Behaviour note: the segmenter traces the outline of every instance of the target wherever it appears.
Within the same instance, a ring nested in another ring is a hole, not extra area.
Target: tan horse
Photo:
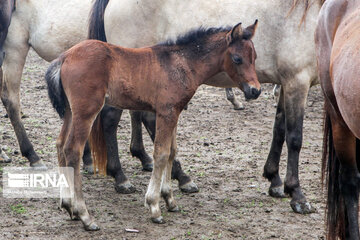
[[[328,184],[327,213],[327,237],[332,240],[337,238],[359,240],[358,210],[359,198],[360,176],[359,172],[360,164],[360,60],[360,0],[327,0],[321,10],[316,33],[317,57],[321,84],[325,97],[325,108],[326,112],[325,119],[323,171],[323,177],[326,163],[326,157],[328,156],[327,178]]]
[[[76,45],[53,61],[46,74],[50,99],[60,115],[64,116],[64,122],[57,142],[57,146],[60,166],[74,167],[75,173],[74,179],[75,191],[75,199],[62,199],[62,206],[69,212],[71,216],[80,218],[87,230],[99,230],[98,226],[91,218],[87,210],[81,189],[80,158],[87,140],[90,135],[91,147],[94,154],[95,164],[101,172],[106,170],[106,149],[102,135],[99,113],[105,104],[122,109],[144,110],[156,112],[156,133],[154,151],[154,167],[146,195],[145,203],[150,209],[152,222],[163,223],[159,203],[160,195],[164,198],[169,211],[177,211],[170,184],[172,163],[176,153],[176,128],[179,115],[183,109],[195,93],[198,87],[220,72],[226,72],[238,87],[245,93],[245,97],[249,99],[255,99],[259,96],[261,91],[255,70],[256,51],[251,40],[255,32],[257,22],[243,30],[240,23],[232,28],[214,28],[206,29],[202,28],[188,33],[174,42],[168,42],[151,47],[135,49],[120,47],[95,40],[88,40]]]

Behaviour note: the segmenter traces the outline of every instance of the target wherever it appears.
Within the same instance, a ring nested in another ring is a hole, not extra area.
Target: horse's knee
[[[63,147],[63,151],[66,157],[67,165],[70,166],[74,167],[74,168],[79,165],[80,153],[80,148],[75,146],[71,144],[66,144],[64,148]]]
[[[167,164],[168,161],[170,156],[170,152],[161,152],[161,153],[154,155],[154,160],[155,158],[154,165],[156,169],[157,167],[161,169],[164,169]]]

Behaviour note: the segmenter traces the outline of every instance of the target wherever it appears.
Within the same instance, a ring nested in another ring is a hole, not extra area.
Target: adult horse
[[[304,111],[308,91],[311,86],[318,83],[316,67],[315,48],[312,36],[314,35],[317,17],[324,0],[265,1],[261,0],[245,0],[241,1],[233,0],[215,1],[201,0],[195,1],[187,0],[183,1],[171,0],[116,1],[112,0],[95,0],[90,28],[90,37],[129,47],[136,47],[150,45],[167,38],[173,38],[177,35],[195,26],[221,24],[225,25],[230,24],[239,18],[246,19],[258,17],[260,21],[266,23],[259,27],[258,35],[254,39],[258,53],[257,72],[260,82],[281,84],[282,86],[276,113],[272,143],[263,174],[271,183],[269,190],[270,195],[276,197],[285,197],[284,191],[292,196],[290,204],[293,210],[298,213],[309,213],[313,210],[302,192],[298,176],[298,170],[299,156],[302,144],[302,134]],[[284,189],[279,174],[279,162],[283,144],[286,139],[288,150],[288,161]],[[141,156],[147,156],[144,150],[140,134],[138,134],[139,138],[131,142],[138,143],[133,148],[137,146]],[[222,87],[227,80],[226,75],[217,75],[212,80]],[[141,133],[141,117],[137,117],[138,121],[133,128],[133,136],[135,131]],[[118,122],[114,120],[114,127]]]
[[[164,199],[168,210],[172,212],[179,210],[174,200],[171,188],[171,177],[172,163],[176,154],[176,136],[177,122],[180,114],[197,90],[201,84],[213,84],[208,80],[219,73],[224,72],[230,77],[233,86],[239,87],[244,93],[247,99],[257,99],[261,92],[255,69],[256,52],[252,41],[257,25],[257,19],[254,24],[243,29],[240,22],[233,27],[221,28],[197,29],[189,32],[174,41],[170,41],[150,47],[140,48],[125,48],[95,40],[87,40],[76,45],[58,57],[49,67],[45,77],[47,82],[49,95],[53,105],[64,121],[57,143],[57,147],[60,167],[74,167],[74,198],[62,198],[62,206],[69,212],[70,216],[81,219],[86,230],[96,230],[100,229],[88,213],[82,193],[80,169],[80,157],[89,136],[94,159],[100,170],[106,171],[106,148],[103,136],[100,111],[106,104],[116,108],[149,111],[156,113],[156,134],[154,144],[154,166],[145,199],[145,204],[151,212],[151,218],[154,223],[163,223],[159,202],[161,195]]]
[[[321,10],[316,33],[316,49],[320,80],[325,97],[325,121],[323,167],[323,177],[325,172],[326,159],[328,155],[327,184],[328,189],[327,204],[327,239],[346,239],[359,240],[358,210],[359,198],[360,176],[359,172],[360,166],[360,72],[360,2],[356,0],[327,0]]]
[[[8,31],[9,26],[11,21],[11,16],[15,9],[15,0],[0,0],[0,68],[2,65],[3,61],[5,57],[5,52],[3,48],[3,45],[5,41]],[[1,146],[0,148],[0,162],[3,162],[7,163],[11,162],[11,159],[7,156],[5,152],[2,151]],[[2,76],[2,69],[0,69],[0,79]]]
[[[15,131],[20,146],[21,154],[30,160],[30,165],[34,167],[41,167],[45,166],[36,153],[28,138],[20,116],[20,87],[21,77],[26,57],[30,47],[34,49],[40,57],[48,61],[55,59],[58,55],[82,40],[87,39],[87,34],[88,18],[91,7],[91,0],[29,0],[27,1],[18,1],[12,16],[8,32],[3,48],[7,55],[3,63],[3,68],[2,91],[1,97]],[[109,164],[109,174],[113,176],[116,180],[115,187],[118,192],[125,193],[133,192],[135,189],[123,173],[119,160],[117,147],[117,143],[113,144],[107,144]],[[173,177],[179,181],[179,186],[182,191],[194,192],[198,190],[196,185],[191,180],[189,176],[182,171],[180,162],[174,161]],[[89,151],[84,151],[84,158],[85,168],[87,164],[91,164],[91,159]],[[114,134],[113,128],[109,130],[104,120],[105,137],[108,138],[107,134]],[[110,121],[114,117],[120,117],[121,113],[117,112],[115,116],[108,114],[106,120]],[[143,162],[143,168],[147,167],[148,162]],[[8,8],[4,4],[3,13]],[[10,10],[15,6],[12,4]]]

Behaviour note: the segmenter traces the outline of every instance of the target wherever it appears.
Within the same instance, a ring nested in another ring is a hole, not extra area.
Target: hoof
[[[153,163],[146,163],[145,165],[144,163],[142,170],[145,171],[152,172],[153,170]]]
[[[196,184],[192,181],[189,182],[181,186],[179,186],[179,187],[182,192],[189,193],[195,193],[199,192],[199,190]]]
[[[90,174],[90,175],[94,174],[94,169],[92,164],[90,165],[85,165],[83,166],[83,170],[84,174]]]
[[[180,210],[178,206],[174,206],[174,207],[168,209],[169,212],[179,212]]]
[[[85,230],[88,231],[96,231],[100,230],[100,227],[94,222],[93,222],[89,225],[84,225]]]
[[[119,193],[126,194],[130,194],[135,192],[136,190],[136,189],[129,181],[125,181],[127,182],[120,184],[116,184],[115,182],[115,190]]]
[[[243,104],[244,103],[238,102],[237,100],[232,102],[234,110],[244,110],[245,108]]]
[[[151,220],[153,223],[160,224],[164,224],[165,222],[162,216],[161,216],[157,218],[151,218]]]
[[[34,170],[41,171],[46,171],[48,169],[45,164],[44,164],[42,160],[40,160],[34,163],[30,163],[30,165],[33,169],[34,167]]]
[[[11,158],[9,158],[3,151],[0,155],[0,163],[10,163],[12,161]]]
[[[271,197],[278,198],[285,198],[287,197],[284,192],[283,189],[283,187],[279,186],[281,187],[273,187],[271,188],[270,186],[269,190],[269,194]]]
[[[311,206],[309,202],[305,201],[291,201],[290,205],[295,213],[303,214],[307,214],[314,213],[316,210]]]

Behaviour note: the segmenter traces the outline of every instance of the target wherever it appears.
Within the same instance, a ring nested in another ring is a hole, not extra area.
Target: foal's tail
[[[48,94],[52,104],[61,118],[64,118],[67,103],[67,99],[62,85],[61,76],[61,67],[64,60],[64,56],[62,55],[51,63],[45,75],[46,80],[48,88]],[[105,138],[104,138],[100,114],[99,114],[93,124],[89,137],[95,173],[98,168],[99,173],[106,175],[107,156]]]
[[[61,67],[63,62],[63,58],[61,55],[60,57],[56,59],[51,63],[46,72],[45,77],[48,88],[48,94],[51,102],[53,106],[61,118],[63,118],[65,114],[66,102],[66,97],[63,88],[60,75],[61,71]]]
[[[105,139],[103,132],[101,117],[101,113],[99,113],[94,122],[92,128],[89,139],[90,146],[93,160],[94,171],[95,173],[98,169],[99,174],[101,174],[106,175],[107,161],[107,151]]]
[[[327,195],[327,207],[326,214],[327,236],[327,240],[334,240],[338,238],[345,239],[345,217],[344,200],[340,190],[340,181],[339,177],[340,173],[340,162],[336,155],[336,154],[333,142],[333,135],[330,118],[329,114],[325,112],[324,121],[324,133],[323,146],[322,169],[322,179],[323,181],[326,173]]]
[[[94,39],[106,42],[106,38],[104,26],[104,13],[109,0],[95,0],[95,1],[90,13],[89,23],[88,34],[88,39]]]

